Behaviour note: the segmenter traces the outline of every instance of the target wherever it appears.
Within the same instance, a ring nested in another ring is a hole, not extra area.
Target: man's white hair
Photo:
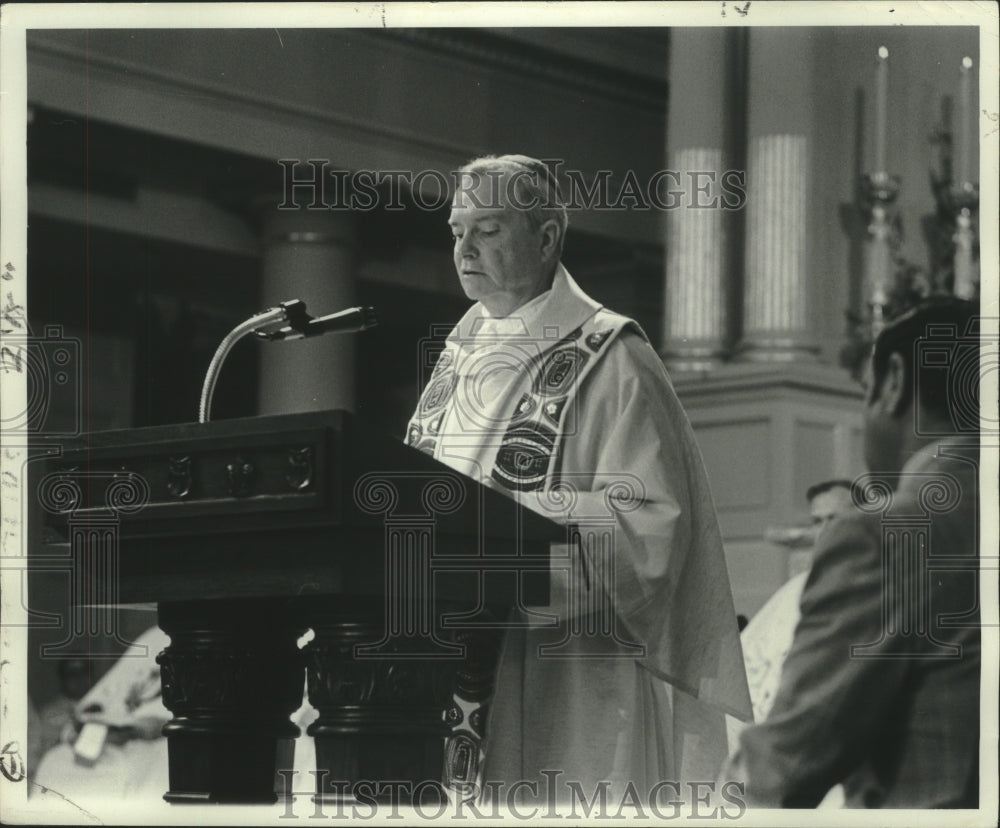
[[[562,197],[556,177],[544,162],[528,156],[517,154],[497,155],[488,155],[476,158],[463,165],[458,171],[461,188],[467,186],[467,181],[474,187],[485,178],[498,182],[503,173],[513,184],[513,199],[507,198],[515,207],[522,206],[530,226],[537,230],[548,220],[555,219],[559,230],[557,252],[561,256],[568,225],[568,212]],[[491,200],[500,193],[490,193]]]

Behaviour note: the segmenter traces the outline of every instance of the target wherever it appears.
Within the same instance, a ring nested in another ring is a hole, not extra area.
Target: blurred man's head
[[[562,250],[568,219],[555,178],[543,162],[520,154],[476,159],[458,170],[456,191],[449,220],[454,240],[454,263],[464,291],[470,299],[480,301],[492,316],[506,316],[550,287]]]
[[[89,663],[84,657],[78,657],[61,660],[57,662],[57,672],[61,692],[65,697],[75,700],[82,698],[91,687],[91,672]]]
[[[838,479],[821,482],[810,487],[806,494],[809,505],[812,526],[817,535],[835,518],[853,508],[851,491],[852,483],[847,480]]]
[[[865,375],[865,460],[870,471],[877,472],[898,472],[913,453],[934,440],[959,434],[975,434],[978,428],[979,396],[979,354],[978,327],[972,327],[979,310],[972,302],[951,297],[935,297],[926,301],[887,325],[877,337]]]

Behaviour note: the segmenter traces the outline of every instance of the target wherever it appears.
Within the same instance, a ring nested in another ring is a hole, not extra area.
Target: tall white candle
[[[875,156],[875,173],[886,172],[886,147],[887,115],[888,83],[888,49],[884,46],[879,46],[878,55],[876,81],[875,136],[876,143]]]
[[[971,109],[971,79],[972,59],[965,56],[962,61],[960,73],[959,108],[957,130],[956,164],[957,170],[957,179],[956,183],[960,186],[971,182],[971,154],[972,150],[970,144],[973,123]]]

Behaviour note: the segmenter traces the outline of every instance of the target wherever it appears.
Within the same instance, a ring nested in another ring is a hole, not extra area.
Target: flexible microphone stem
[[[209,423],[215,387],[223,364],[234,345],[242,338],[252,333],[260,338],[270,341],[298,339],[317,336],[327,333],[349,333],[364,330],[377,325],[375,310],[369,307],[353,308],[316,319],[307,315],[305,303],[297,299],[282,302],[278,307],[266,310],[244,321],[230,332],[219,345],[210,363],[203,385],[199,408],[199,423]]]
[[[199,408],[199,423],[206,423],[210,421],[211,408],[215,387],[223,364],[232,348],[239,340],[260,328],[283,323],[288,319],[284,307],[278,307],[269,309],[245,321],[232,330],[219,345],[211,361],[203,385]]]

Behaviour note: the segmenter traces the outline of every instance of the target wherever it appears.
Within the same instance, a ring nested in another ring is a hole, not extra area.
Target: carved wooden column
[[[344,209],[307,208],[308,199],[304,198],[299,209],[280,210],[271,204],[264,217],[261,309],[274,306],[285,300],[296,298],[303,300],[311,316],[323,316],[357,304],[355,293],[355,217]],[[265,415],[341,408],[353,411],[355,400],[355,381],[354,340],[350,335],[329,335],[311,339],[275,343],[261,348],[261,367],[259,413]]]
[[[162,730],[168,739],[170,789],[163,797],[169,802],[276,802],[276,771],[293,768],[294,740],[301,731],[288,718],[302,703],[304,663],[296,641],[306,628],[296,621],[285,600],[160,602],[159,625],[171,637],[171,643],[159,656],[164,704],[175,716]]]
[[[307,732],[316,739],[317,795],[323,798],[350,798],[359,784],[374,786],[366,794],[382,802],[441,801],[444,797],[442,782],[444,740],[452,726],[447,717],[460,648],[444,640],[437,619],[431,565],[438,505],[447,513],[460,506],[465,497],[464,488],[439,481],[375,473],[361,478],[355,486],[354,501],[364,512],[384,519],[383,582],[366,585],[371,596],[310,602],[309,619],[316,636],[307,646],[309,699],[320,715]],[[408,500],[410,482],[422,489],[420,500]],[[390,781],[407,784],[405,789],[377,784]]]
[[[306,646],[309,699],[320,715],[307,731],[315,738],[318,796],[350,799],[359,784],[368,785],[367,795],[378,800],[400,803],[440,801],[443,796],[442,780],[444,739],[452,728],[445,715],[451,703],[457,660],[428,656],[425,639],[419,636],[396,636],[387,645],[378,646],[386,634],[386,607],[384,601],[352,598],[315,604],[309,618],[316,637]],[[406,783],[406,790],[380,784],[386,782]]]
[[[814,89],[812,84],[813,46],[807,31],[755,29],[750,33],[749,66],[748,166],[743,331],[741,358],[757,361],[788,361],[811,357],[817,349],[810,332],[808,279],[810,274],[808,234],[811,136]]]
[[[307,613],[315,637],[306,647],[309,700],[320,714],[307,732],[316,739],[317,793],[321,798],[350,799],[360,784],[368,797],[397,804],[442,802],[446,786],[463,796],[470,794],[479,772],[486,714],[499,654],[499,635],[494,618],[475,605],[474,591],[461,603],[439,599],[435,569],[467,565],[471,562],[435,556],[438,520],[459,510],[466,499],[466,483],[455,473],[403,474],[389,472],[365,475],[355,484],[354,501],[362,511],[379,517],[384,527],[384,582],[355,584],[370,595],[308,601]],[[486,601],[489,592],[484,586],[479,598]]]
[[[737,273],[733,243],[740,233],[739,194],[723,199],[723,177],[735,169],[740,152],[736,143],[742,136],[742,88],[735,71],[742,62],[744,33],[732,29],[678,29],[672,31],[669,76],[672,91],[668,109],[668,169],[676,175],[671,187],[684,194],[666,213],[666,290],[663,357],[671,367],[681,369],[709,368],[719,361],[730,343],[732,277]]]
[[[352,799],[363,785],[365,795],[378,801],[402,805],[443,801],[446,786],[464,798],[473,794],[481,765],[488,712],[500,650],[501,632],[495,629],[439,630],[440,637],[458,645],[458,654],[428,655],[428,639],[421,636],[395,636],[387,640],[386,605],[380,601],[353,598],[335,601],[313,601],[308,615],[316,637],[305,647],[309,701],[319,711],[319,718],[307,729],[316,746],[317,795],[324,799]],[[449,608],[440,602],[435,609],[443,615]]]

